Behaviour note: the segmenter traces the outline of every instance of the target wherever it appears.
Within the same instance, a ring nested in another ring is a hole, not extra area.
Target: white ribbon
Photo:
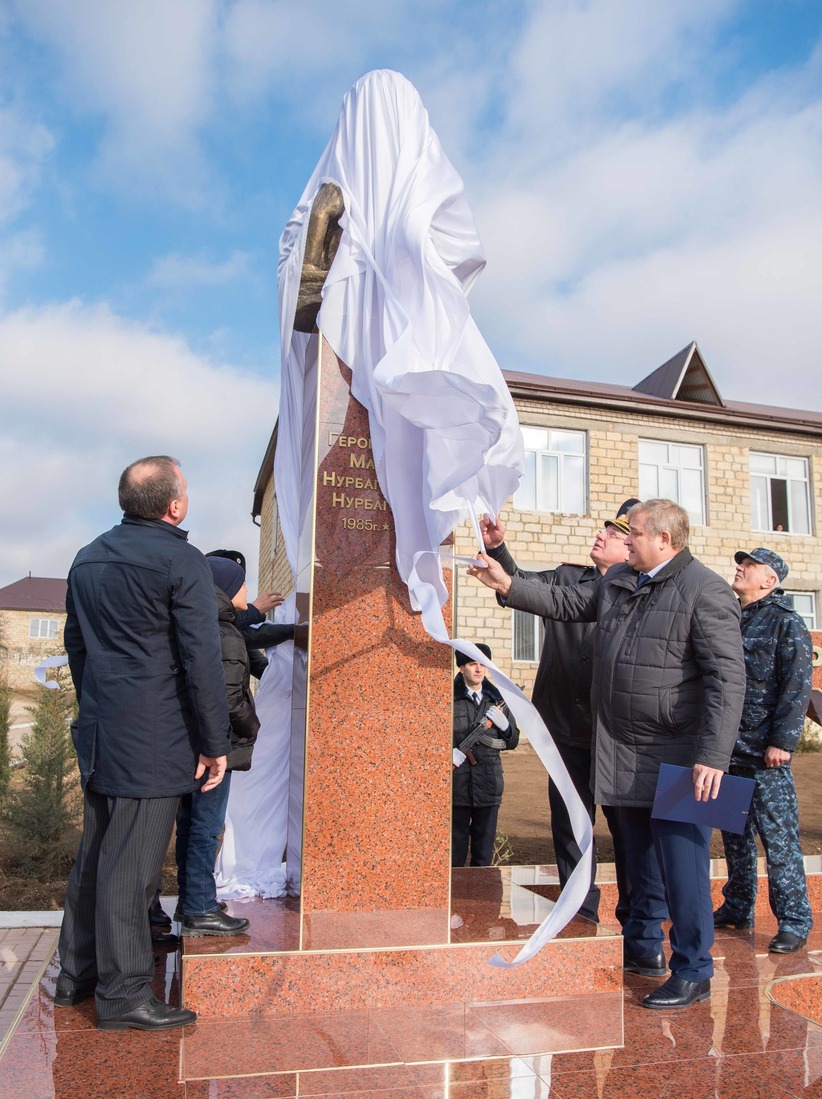
[[[34,671],[34,677],[36,681],[45,687],[51,689],[60,689],[60,684],[54,680],[46,680],[46,671],[49,669],[68,665],[68,657],[64,653],[63,655],[47,657],[37,665]]]
[[[423,625],[432,638],[463,653],[492,671],[494,682],[560,793],[568,811],[573,834],[581,852],[581,857],[548,915],[511,962],[505,961],[498,951],[488,963],[503,968],[512,968],[529,960],[549,941],[557,935],[578,912],[590,887],[591,863],[593,852],[593,833],[590,818],[571,780],[560,754],[537,710],[520,689],[472,642],[449,638],[434,586],[424,577],[433,565],[439,574],[439,556],[432,553],[420,553],[415,556],[413,572],[410,581],[420,605]]]

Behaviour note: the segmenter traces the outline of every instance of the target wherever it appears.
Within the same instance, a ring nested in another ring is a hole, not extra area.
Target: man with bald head
[[[61,965],[53,1001],[57,1007],[71,1007],[94,994],[100,1030],[166,1030],[195,1021],[196,1014],[158,1001],[150,987],[155,967],[147,913],[168,847],[179,801],[208,770],[203,791],[219,785],[225,770],[230,731],[212,575],[203,555],[189,544],[182,526],[188,507],[187,485],[176,458],[153,456],[136,461],[123,472],[118,489],[123,521],[79,552],[69,572],[64,640],[80,713],[74,734],[84,796],[84,829],[68,888],[59,945]]]

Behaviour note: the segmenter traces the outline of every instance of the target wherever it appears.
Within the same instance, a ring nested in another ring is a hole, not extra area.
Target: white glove
[[[453,748],[453,752],[452,756],[453,766],[458,767],[464,762],[467,756],[457,748]]]
[[[500,731],[504,731],[508,730],[510,722],[503,712],[498,706],[494,705],[487,710],[485,715]]]

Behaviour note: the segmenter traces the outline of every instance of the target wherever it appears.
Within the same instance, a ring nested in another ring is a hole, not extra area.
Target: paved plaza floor
[[[598,1026],[612,1035],[615,1018],[593,1018],[584,998],[531,1000],[512,1005],[431,1005],[423,1011],[325,1012],[321,1018],[292,1016],[286,1026],[266,1020],[215,1020],[163,1034],[97,1032],[92,1000],[70,1009],[55,1009],[51,1001],[58,964],[54,952],[56,928],[0,928],[0,1019],[5,1030],[0,1067],[0,1095],[5,1099],[287,1099],[298,1096],[355,1099],[618,1099],[760,1099],[822,1096],[822,915],[805,949],[791,956],[768,954],[767,947],[776,923],[760,910],[755,932],[718,931],[713,952],[716,970],[711,999],[682,1012],[652,1012],[640,1006],[641,997],[659,981],[626,974],[619,1010],[625,1028],[617,1048],[587,1049]],[[171,1003],[179,1002],[179,951],[158,954],[154,986],[156,993]],[[330,1052],[341,1067],[297,1072],[276,1070],[290,1058],[295,1063],[311,1063],[311,1043],[321,1043],[326,1064]],[[362,1068],[351,1061],[364,1046],[381,1052],[383,1064]],[[539,1054],[547,1043],[571,1052]]]

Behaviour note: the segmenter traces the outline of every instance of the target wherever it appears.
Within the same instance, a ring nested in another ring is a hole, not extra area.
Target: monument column
[[[288,877],[300,890],[300,947],[306,949],[445,944],[449,938],[452,661],[450,650],[427,636],[396,570],[393,517],[377,483],[366,411],[350,394],[350,372],[321,337],[314,336],[308,352],[317,369],[310,372],[303,429],[302,499],[297,574],[297,605],[300,621],[310,623],[307,647],[295,660],[293,700],[292,793],[289,817]],[[450,627],[450,600],[444,611]]]

